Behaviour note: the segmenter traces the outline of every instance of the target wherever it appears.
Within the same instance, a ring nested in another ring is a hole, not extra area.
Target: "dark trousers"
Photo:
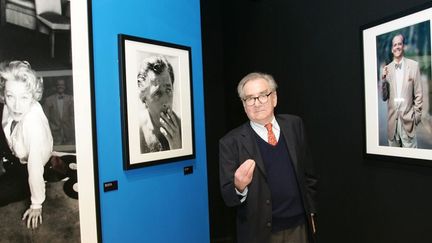
[[[298,226],[280,231],[272,233],[271,236],[271,243],[309,243],[307,233],[306,226],[307,225],[303,224]]]
[[[8,204],[14,202],[29,198],[30,196],[30,190],[28,180],[27,164],[21,164],[18,159],[14,158],[14,162],[6,161],[3,165],[6,171],[4,174],[0,175],[0,207]],[[61,157],[53,156],[50,159],[44,166],[44,180],[47,182],[54,182],[62,180],[67,176],[71,177],[75,175],[76,179],[76,170],[70,170],[66,161],[72,162],[76,163],[76,157],[71,155],[66,155]]]
[[[30,197],[30,191],[28,181],[28,177],[27,166],[26,164],[22,164],[18,162],[12,163],[7,162],[3,164],[6,171],[3,175],[0,176],[0,206],[4,206],[10,203],[23,200]]]

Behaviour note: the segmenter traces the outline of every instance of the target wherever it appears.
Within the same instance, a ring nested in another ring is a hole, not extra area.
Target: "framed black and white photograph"
[[[363,53],[365,126],[365,151],[367,156],[377,156],[387,159],[392,157],[399,158],[399,160],[412,159],[428,161],[432,160],[432,121],[431,110],[432,98],[431,57],[431,30],[432,10],[431,4],[401,13],[361,28],[362,34]]]
[[[92,108],[92,84],[90,55],[89,10],[90,1],[50,0],[0,0],[0,101],[2,125],[0,132],[1,157],[0,162],[0,218],[2,241],[9,242],[55,242],[62,238],[72,242],[99,242],[100,238],[99,210],[95,153],[94,118]]]
[[[124,168],[126,169],[193,158],[194,152],[192,93],[191,66],[191,51],[190,47],[121,34],[118,38],[119,42],[120,75],[122,108],[122,119],[124,146]]]
[[[74,100],[72,70],[56,70],[52,71],[43,71],[36,74],[43,79],[43,95],[40,101],[44,112],[48,120],[53,139],[54,151],[69,152],[75,152],[75,135]]]

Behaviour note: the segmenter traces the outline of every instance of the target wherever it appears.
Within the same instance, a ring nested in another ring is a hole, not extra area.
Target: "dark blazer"
[[[11,151],[9,146],[2,126],[0,126],[0,159],[6,158],[5,159],[14,163],[20,163],[19,159],[13,155],[12,151]],[[0,122],[2,121],[3,117],[3,110],[8,108],[6,106],[6,105],[0,102]]]
[[[227,206],[236,207],[237,215],[237,233],[238,243],[265,243],[270,241],[272,217],[271,194],[267,180],[266,170],[255,137],[255,133],[251,127],[249,122],[246,123],[226,134],[219,142],[220,176],[220,183],[222,196]],[[291,115],[278,115],[276,118],[286,142],[290,156],[294,166],[302,197],[305,211],[308,215],[311,213],[316,213],[316,203],[317,179],[307,143],[302,121],[299,117]],[[240,201],[240,197],[236,194],[234,182],[234,174],[237,168],[247,159],[251,159],[255,160],[256,164],[251,184],[249,184],[247,198],[242,204]]]

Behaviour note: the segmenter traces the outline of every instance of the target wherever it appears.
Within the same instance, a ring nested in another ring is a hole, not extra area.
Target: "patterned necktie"
[[[12,134],[13,131],[18,122],[14,120],[13,120],[11,124],[10,130],[10,134]]]
[[[395,64],[395,68],[397,69],[401,69],[402,65],[402,63],[398,64]]]
[[[278,143],[277,142],[275,135],[272,130],[272,125],[273,124],[269,123],[265,125],[266,130],[267,128],[268,136],[268,143],[273,146],[274,146]]]

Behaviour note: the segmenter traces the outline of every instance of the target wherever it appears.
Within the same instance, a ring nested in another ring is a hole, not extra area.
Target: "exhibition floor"
[[[57,182],[51,182],[46,184],[46,199],[43,205],[43,223],[37,229],[33,230],[27,228],[25,222],[21,220],[23,214],[29,205],[29,202],[25,201],[16,202],[0,208],[0,243],[46,243],[48,238],[50,243],[59,243],[80,242],[79,212],[78,211],[78,200],[71,198],[65,194],[63,189],[64,181]]]

